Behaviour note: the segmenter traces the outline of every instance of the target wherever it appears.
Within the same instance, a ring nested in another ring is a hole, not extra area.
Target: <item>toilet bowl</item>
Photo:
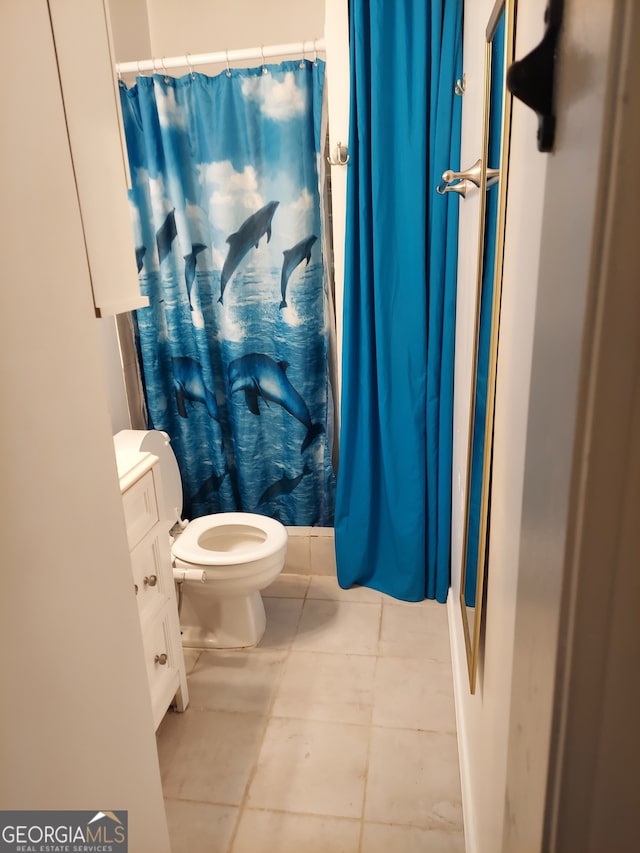
[[[171,527],[178,522],[183,529],[172,543],[172,557],[176,569],[195,570],[192,575],[204,572],[206,579],[202,582],[186,580],[182,583],[180,622],[183,646],[193,648],[241,648],[257,645],[266,628],[266,615],[260,591],[274,581],[283,568],[287,543],[286,529],[280,522],[264,516],[248,513],[220,513],[203,516],[185,524],[181,519],[182,505],[182,486],[178,466],[167,435],[159,431],[132,431],[132,439],[140,450],[158,456],[164,506],[158,509]]]

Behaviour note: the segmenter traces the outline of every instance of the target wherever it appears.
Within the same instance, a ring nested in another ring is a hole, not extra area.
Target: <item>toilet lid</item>
[[[163,499],[162,516],[173,524],[182,518],[183,497],[181,477],[176,458],[171,447],[169,437],[166,433],[155,430],[150,430],[145,432],[139,446],[141,451],[149,452],[158,457],[159,461],[162,483],[162,495]]]
[[[217,513],[192,520],[172,545],[173,556],[181,561],[201,566],[238,565],[261,559],[274,553],[287,544],[287,529],[278,521],[261,515],[248,513]]]

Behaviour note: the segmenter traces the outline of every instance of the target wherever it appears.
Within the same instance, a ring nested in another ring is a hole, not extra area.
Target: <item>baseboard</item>
[[[462,620],[457,594],[450,590],[447,603],[454,690],[458,749],[461,783],[465,845],[465,853],[477,853],[478,849],[475,827],[474,805],[469,757],[468,729],[465,711],[469,687],[468,683],[467,666]]]

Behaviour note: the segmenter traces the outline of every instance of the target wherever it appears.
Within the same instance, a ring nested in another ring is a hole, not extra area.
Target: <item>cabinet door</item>
[[[108,316],[146,306],[149,301],[140,295],[127,191],[128,169],[110,41],[108,15],[103,0],[49,0],[51,19],[71,150],[91,278],[96,316]]]
[[[180,687],[180,678],[179,663],[176,657],[175,649],[171,641],[171,631],[169,607],[168,601],[164,608],[150,624],[145,626],[143,635],[144,653],[155,727],[157,729],[167,709]]]

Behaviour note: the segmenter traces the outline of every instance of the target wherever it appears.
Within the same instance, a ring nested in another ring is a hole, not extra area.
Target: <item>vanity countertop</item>
[[[146,451],[140,451],[137,446],[137,438],[131,435],[136,431],[124,430],[113,436],[117,467],[121,492],[125,491],[149,470],[157,460],[156,456]]]

